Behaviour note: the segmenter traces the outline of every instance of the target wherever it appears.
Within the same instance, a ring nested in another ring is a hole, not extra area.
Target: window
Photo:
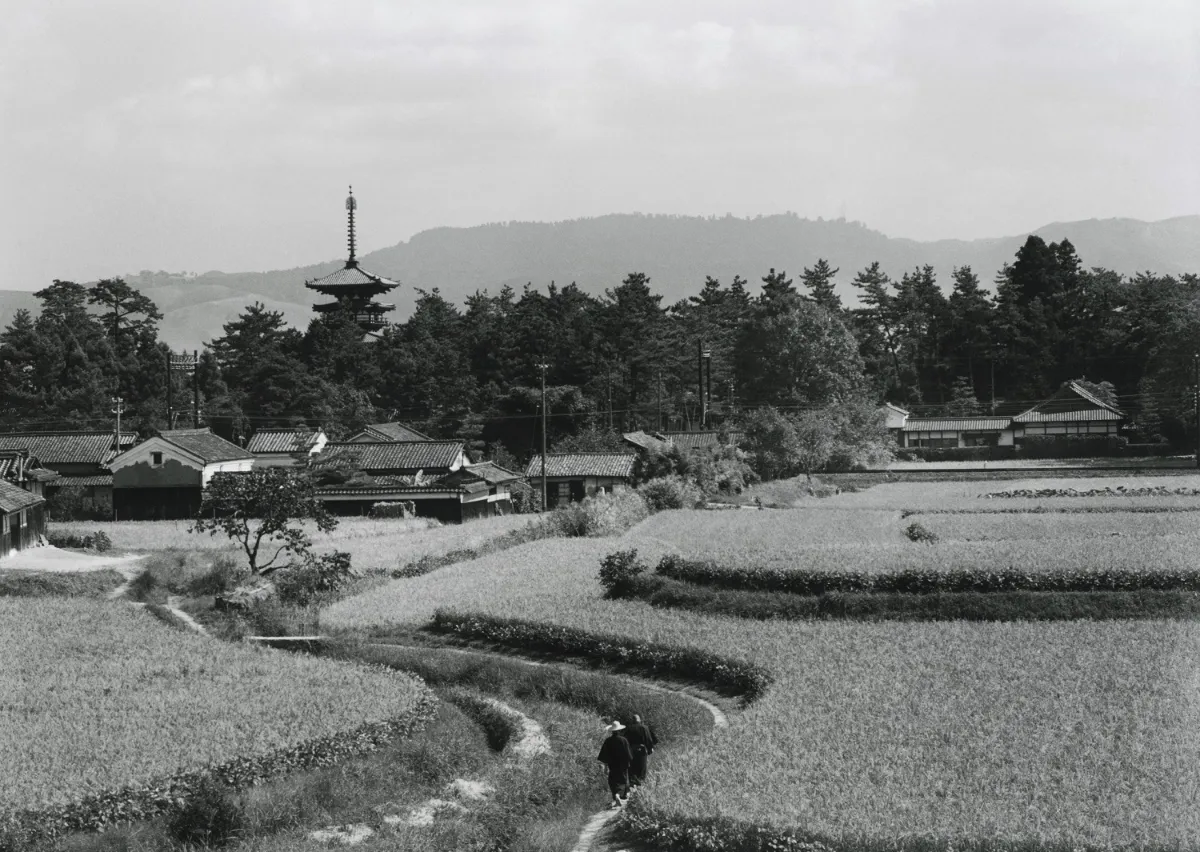
[[[151,457],[152,465],[156,467],[163,465],[163,456],[162,452],[156,451],[151,453]]]
[[[570,482],[559,482],[557,485],[557,494],[560,501],[568,501],[570,498]]]

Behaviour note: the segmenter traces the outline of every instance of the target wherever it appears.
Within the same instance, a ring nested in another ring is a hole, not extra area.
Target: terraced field
[[[373,722],[402,716],[416,704],[421,691],[413,679],[381,671],[369,672],[313,658],[225,643],[173,630],[143,612],[114,603],[76,599],[0,599],[0,767],[0,812],[64,804],[88,796],[242,757],[253,757]]]
[[[635,546],[650,562],[665,552],[687,552],[804,565],[819,557],[840,564],[891,566],[905,553],[925,565],[966,568],[1005,563],[1045,566],[1197,567],[1196,539],[1189,527],[1200,497],[1052,498],[1094,508],[1103,514],[998,514],[901,516],[905,512],[1021,505],[1046,507],[1044,501],[1021,498],[983,499],[988,483],[899,484],[828,499],[812,510],[663,514],[619,539],[539,542],[419,578],[400,580],[327,610],[323,624],[360,628],[425,623],[438,607],[527,619],[746,658],[767,667],[777,679],[766,695],[733,720],[731,730],[665,756],[642,803],[684,821],[711,814],[825,835],[862,848],[860,841],[927,837],[953,843],[984,839],[1018,843],[1196,846],[1200,841],[1200,624],[1192,621],[871,623],[750,621],[653,608],[642,602],[605,600],[595,576],[603,554]],[[946,534],[933,545],[907,542],[902,529],[915,519]],[[1147,501],[1184,510],[1168,515],[1130,512]]]

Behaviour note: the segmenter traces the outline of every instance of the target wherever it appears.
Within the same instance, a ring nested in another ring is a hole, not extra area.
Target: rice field
[[[325,610],[322,624],[357,629],[426,622],[438,606],[550,622],[743,657],[767,666],[778,679],[767,695],[731,720],[732,728],[662,754],[645,801],[678,815],[717,815],[845,837],[892,838],[926,836],[957,842],[983,838],[1014,842],[1195,847],[1200,834],[1200,622],[1095,622],[935,623],[757,622],[653,608],[641,602],[604,600],[595,573],[604,554],[634,546],[650,562],[666,551],[776,559],[780,564],[818,558],[855,568],[898,565],[896,559],[924,560],[929,566],[972,567],[1196,566],[1199,538],[1185,526],[1190,515],[938,515],[900,519],[899,510],[917,505],[951,508],[988,490],[988,483],[909,483],[870,501],[866,492],[827,499],[827,510],[668,513],[656,516],[619,539],[541,541],[422,577],[396,581]],[[888,538],[917,519],[947,534],[934,546]],[[860,518],[846,497],[865,504]]]
[[[0,767],[0,811],[67,803],[80,797],[243,756],[252,756],[370,722],[400,716],[413,706],[420,693],[416,681],[398,674],[365,670],[305,656],[225,643],[173,630],[133,607],[74,599],[0,599]]]

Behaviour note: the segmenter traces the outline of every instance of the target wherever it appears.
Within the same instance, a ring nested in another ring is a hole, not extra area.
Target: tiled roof
[[[256,454],[263,453],[295,453],[309,450],[316,443],[319,432],[313,431],[283,430],[276,430],[264,429],[256,432],[250,439],[246,448],[248,452]]]
[[[632,445],[644,450],[655,449],[663,449],[668,446],[669,442],[666,438],[656,433],[647,433],[641,430],[623,434],[622,439]]]
[[[941,431],[1002,431],[1010,425],[1012,418],[1004,417],[970,417],[948,418],[914,418],[910,417],[901,429],[907,433]]]
[[[369,273],[355,265],[341,268],[332,273],[321,278],[306,282],[305,286],[311,289],[322,291],[336,291],[342,289],[372,289],[378,292],[385,292],[399,286],[397,282]]]
[[[1048,399],[1012,418],[1014,423],[1108,421],[1123,419],[1124,415],[1120,410],[1104,402],[1076,383],[1071,381]]]
[[[637,456],[631,453],[570,453],[568,454],[549,454],[546,458],[546,477],[584,477],[591,476],[628,478],[632,476],[634,462]],[[535,455],[530,461],[526,470],[526,477],[540,478],[542,474],[541,455]]]
[[[250,452],[212,433],[210,429],[197,429],[166,430],[159,433],[163,440],[193,454],[208,463],[254,458]]]
[[[523,478],[520,474],[499,466],[493,462],[488,461],[472,465],[466,465],[465,470],[479,477],[491,485],[506,483]]]
[[[431,441],[435,439],[414,429],[406,424],[398,422],[390,423],[368,424],[363,431],[352,437],[350,441],[378,441],[382,442],[391,441]]]
[[[113,448],[114,439],[113,432],[61,432],[24,432],[0,433],[0,449],[28,449],[31,456],[37,457],[42,464],[53,468],[56,464],[83,463],[103,464],[114,455]],[[121,433],[122,448],[127,448],[136,442],[136,433]]]
[[[323,454],[340,449],[357,459],[359,468],[365,472],[388,471],[448,470],[463,453],[464,445],[458,441],[425,441],[352,442],[331,442],[326,445]]]
[[[7,481],[0,480],[0,511],[7,513],[15,512],[44,502],[44,498],[33,494]]]
[[[113,482],[113,474],[105,474],[103,475],[79,476],[60,476],[53,484],[57,487],[82,487],[105,486],[112,486]]]
[[[662,433],[667,439],[683,449],[705,449],[720,446],[719,433],[715,431],[704,431],[702,432],[666,432]],[[735,446],[739,444],[743,437],[742,433],[731,431],[728,435],[728,443]]]

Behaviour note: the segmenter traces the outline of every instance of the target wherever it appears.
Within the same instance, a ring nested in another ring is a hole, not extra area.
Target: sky
[[[925,239],[1013,236],[1056,221],[1116,217],[1152,220],[1200,213],[1200,3],[1195,0],[622,0],[328,0],[0,0],[0,289],[37,289],[57,278],[84,281],[147,269],[186,272],[286,269],[344,256],[346,185],[356,187],[360,254],[395,244],[425,229],[521,220],[550,221],[625,212],[750,216],[783,212],[860,221],[891,236]]]

